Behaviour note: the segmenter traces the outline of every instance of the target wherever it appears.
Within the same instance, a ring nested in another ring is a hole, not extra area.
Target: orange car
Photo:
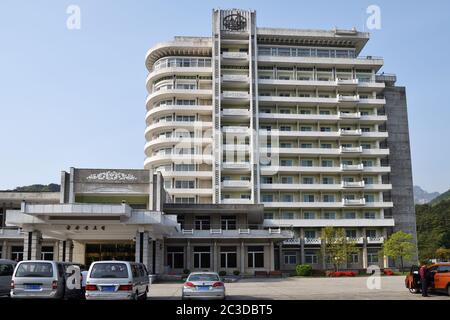
[[[428,273],[429,289],[431,290],[443,292],[447,293],[450,297],[450,262],[443,262],[439,263],[433,264],[428,267]],[[409,274],[405,277],[405,286],[409,289],[411,293],[419,293],[421,290],[421,285],[418,266],[412,266]]]

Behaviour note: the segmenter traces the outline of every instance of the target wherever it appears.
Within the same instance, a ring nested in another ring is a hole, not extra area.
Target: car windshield
[[[16,272],[15,277],[36,277],[45,278],[52,277],[53,275],[53,267],[51,263],[39,262],[24,262],[26,263],[21,263],[18,267]]]
[[[206,281],[218,281],[220,280],[217,274],[194,274],[189,277],[188,281],[192,281],[194,282],[201,281],[199,282]]]
[[[98,263],[93,266],[90,274],[90,278],[128,278],[128,272],[127,265],[124,263]]]

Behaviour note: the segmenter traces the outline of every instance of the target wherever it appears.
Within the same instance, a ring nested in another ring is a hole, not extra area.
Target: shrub
[[[220,277],[223,277],[227,275],[226,271],[222,271],[224,270],[220,271],[218,272],[220,273],[218,273]]]
[[[310,265],[300,264],[296,266],[296,274],[299,276],[311,276],[312,274],[312,267]]]
[[[233,275],[237,276],[240,275],[240,271],[238,270],[234,270],[233,273]]]
[[[184,269],[183,272],[183,274],[187,275],[190,274],[190,270],[188,269]]]

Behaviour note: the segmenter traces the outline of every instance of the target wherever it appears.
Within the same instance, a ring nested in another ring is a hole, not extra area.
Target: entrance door
[[[87,267],[94,261],[108,260],[129,261],[135,261],[135,243],[104,243],[100,244],[85,244],[85,263]]]

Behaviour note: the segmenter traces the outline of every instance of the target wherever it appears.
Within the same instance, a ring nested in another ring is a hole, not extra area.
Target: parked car
[[[434,291],[447,293],[450,297],[450,262],[443,262],[434,264],[428,267],[428,286],[430,290]],[[413,266],[408,274],[405,279],[405,286],[409,289],[411,293],[417,293],[421,292],[421,285],[418,266]]]
[[[6,296],[10,294],[10,286],[14,269],[17,263],[15,261],[4,259],[0,259],[0,296]]]
[[[146,300],[149,289],[149,279],[147,270],[144,264],[140,263],[121,261],[98,261],[92,263],[89,269],[86,281],[85,292],[85,296],[87,300],[137,300],[139,299]]]
[[[225,299],[225,287],[218,274],[214,272],[193,272],[192,274],[191,272],[183,285],[182,294],[182,299]]]
[[[21,261],[16,265],[11,282],[11,289],[10,294],[12,298],[38,298],[59,299],[80,297],[81,292],[81,288],[68,288],[66,285],[66,279],[72,274],[67,274],[67,270],[69,266],[73,266],[75,264],[64,262],[37,260],[30,260],[28,261]]]

